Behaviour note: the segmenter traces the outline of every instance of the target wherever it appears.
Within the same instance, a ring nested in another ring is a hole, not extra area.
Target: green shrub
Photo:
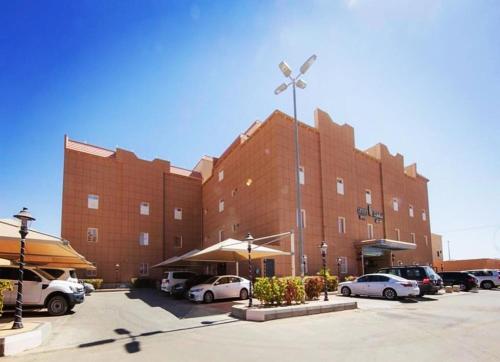
[[[308,277],[304,279],[305,287],[305,293],[308,300],[311,300],[319,298],[320,293],[323,291],[324,287],[324,283],[322,278],[317,276],[313,277]]]
[[[253,285],[253,296],[260,300],[261,304],[270,305],[276,304],[281,305],[284,301],[289,305],[293,302],[300,303],[304,300],[304,287],[301,278],[278,278],[274,277],[270,278],[257,278],[255,283]]]
[[[85,283],[91,284],[93,285],[95,289],[100,289],[102,285],[103,281],[103,279],[83,279],[82,281]]]
[[[260,300],[261,304],[270,304],[272,299],[272,294],[271,283],[269,278],[262,277],[260,278],[256,278],[256,280],[254,284],[253,285],[253,296],[258,299]]]
[[[0,315],[2,315],[3,311],[4,299],[4,295],[2,294],[6,291],[12,291],[13,289],[13,285],[11,281],[7,280],[0,280]]]
[[[328,292],[329,291],[336,291],[338,287],[338,280],[337,276],[333,275],[331,275],[330,271],[327,267],[326,269],[327,287]],[[325,269],[321,268],[317,275],[324,278],[325,273]]]
[[[156,286],[156,280],[149,278],[144,278],[140,277],[142,278],[131,278],[131,283],[134,288],[155,288]]]

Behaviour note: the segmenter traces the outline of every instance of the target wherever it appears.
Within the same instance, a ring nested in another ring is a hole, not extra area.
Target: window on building
[[[337,193],[341,195],[344,195],[344,180],[341,178],[337,178]]]
[[[224,210],[224,201],[225,200],[221,199],[219,201],[219,212],[223,212]]]
[[[340,261],[340,273],[343,274],[347,274],[348,270],[348,261],[347,257],[343,256],[340,256],[338,261]]]
[[[396,234],[396,240],[399,241],[401,240],[400,233],[400,229],[396,228],[395,230]]]
[[[305,170],[303,166],[300,166],[299,169],[299,183],[302,185],[306,184],[305,183]]]
[[[224,231],[222,228],[221,231],[220,229],[218,233],[219,235],[219,242],[223,241],[224,239]]]
[[[97,195],[89,194],[88,197],[88,208],[91,209],[98,209],[99,207],[99,196]]]
[[[232,225],[232,230],[233,232],[237,232],[239,229],[239,224],[237,223]]]
[[[96,228],[87,228],[87,242],[97,242],[98,240],[98,229]]]
[[[302,228],[305,228],[307,224],[306,221],[306,211],[305,209],[301,209],[301,216]]]
[[[145,232],[140,232],[139,242],[140,246],[145,246],[149,245],[149,233]]]
[[[345,217],[338,217],[338,230],[339,234],[345,234],[346,232],[346,221]]]
[[[371,192],[370,190],[366,190],[365,192],[365,196],[367,205],[371,205],[372,203],[372,197]]]
[[[174,239],[174,248],[182,248],[182,244],[183,240],[182,236],[175,236]]]
[[[308,258],[306,254],[304,254],[303,257],[304,272],[307,276],[308,272]]]
[[[393,198],[392,202],[393,206],[393,210],[397,212],[399,209],[399,204],[397,199],[395,198]]]
[[[235,197],[238,191],[238,189],[236,188],[234,188],[231,193],[232,197]]]
[[[422,210],[422,220],[424,221],[428,220],[427,219],[426,211],[424,210]]]
[[[411,242],[414,243],[416,243],[416,238],[415,233],[410,233],[411,238]]]
[[[218,176],[218,180],[219,182],[223,180],[224,178],[224,170],[220,170],[222,171],[219,171]]]
[[[367,224],[368,235],[368,239],[373,239],[374,237],[374,231],[373,224]]]
[[[413,218],[414,216],[414,210],[412,205],[409,205],[409,216]]]
[[[96,277],[97,275],[97,264],[94,262],[92,262],[92,263],[95,268],[96,269],[87,269],[86,272],[86,276],[89,277]]]
[[[424,235],[424,241],[426,245],[427,247],[428,245],[428,239],[427,235]]]
[[[174,211],[174,219],[177,220],[182,220],[182,208],[175,208]]]
[[[143,215],[149,215],[149,203],[147,202],[141,202],[140,205],[140,214]]]
[[[149,274],[149,264],[147,263],[141,263],[139,266],[139,275],[142,276],[148,276]]]

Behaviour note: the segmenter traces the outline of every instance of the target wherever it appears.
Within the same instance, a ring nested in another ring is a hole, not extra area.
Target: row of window
[[[89,227],[88,229],[87,227],[87,242],[91,242],[94,243],[98,242],[98,228]],[[140,232],[139,237],[139,245],[142,246],[148,246],[149,244],[149,233],[147,232]],[[174,247],[177,248],[182,248],[182,240],[183,242],[182,236],[175,236],[174,239]]]
[[[337,267],[340,266],[340,274],[347,274],[348,272],[348,258],[344,256],[339,256],[341,257],[336,258],[334,262],[338,264]],[[307,255],[304,255],[303,259],[304,269],[305,274],[309,274],[308,265],[308,259]],[[339,268],[335,268],[335,272],[337,272]]]
[[[140,263],[139,265],[138,272],[139,276],[148,276],[149,274],[149,263]],[[86,276],[89,277],[96,277],[97,275],[97,268],[93,270],[86,270]],[[94,262],[94,266],[96,266],[95,264]]]

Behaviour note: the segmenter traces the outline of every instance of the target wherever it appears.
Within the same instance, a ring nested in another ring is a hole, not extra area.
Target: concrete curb
[[[115,288],[113,289],[107,288],[105,289],[97,289],[93,292],[90,294],[97,293],[115,292],[129,291],[132,289],[130,288]]]
[[[233,306],[231,310],[231,315],[236,318],[251,321],[257,321],[261,322],[270,320],[286,318],[302,316],[315,314],[335,312],[346,310],[358,309],[357,302],[325,302],[320,304],[312,303],[314,304],[285,306],[281,307],[259,308],[254,308],[250,309],[246,306],[242,305]]]
[[[23,332],[16,334],[3,337],[0,338],[0,356],[7,356],[14,355],[21,352],[37,347],[41,345],[46,341],[49,336],[51,332],[51,324],[48,322],[42,322],[39,326],[32,330],[27,332]]]

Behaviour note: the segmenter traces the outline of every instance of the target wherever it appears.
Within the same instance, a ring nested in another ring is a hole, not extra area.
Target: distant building
[[[457,271],[479,269],[496,269],[500,270],[500,259],[496,258],[482,258],[478,259],[474,259],[452,260],[443,262],[443,271]]]
[[[148,161],[140,160],[132,153],[121,149],[110,151],[66,139],[63,202],[62,236],[97,266],[96,275],[110,281],[145,275],[156,276],[149,267],[174,255],[180,255],[192,249],[207,247],[227,238],[243,239],[248,232],[257,237],[296,230],[294,123],[291,117],[276,110],[263,122],[256,122],[233,142],[219,158],[204,156],[192,171],[180,170],[161,160]],[[315,113],[315,127],[299,123],[300,157],[300,177],[304,231],[304,253],[307,257],[306,271],[312,275],[321,269],[320,243],[324,240],[328,243],[327,263],[332,272],[344,275],[358,275],[393,263],[429,265],[433,263],[427,184],[429,180],[417,173],[416,164],[405,167],[403,156],[390,154],[386,146],[380,143],[364,151],[355,148],[353,128],[347,124],[339,125],[333,122],[327,113],[317,109]],[[291,275],[291,256],[255,262],[263,275]],[[290,240],[282,240],[270,246],[290,252]],[[234,271],[233,265],[228,264],[226,268],[219,267],[215,272]],[[298,274],[300,264],[296,246],[295,265]]]
[[[431,235],[432,251],[432,266],[433,266],[435,270],[440,271],[443,269],[443,252],[442,239],[442,235],[432,233]]]

